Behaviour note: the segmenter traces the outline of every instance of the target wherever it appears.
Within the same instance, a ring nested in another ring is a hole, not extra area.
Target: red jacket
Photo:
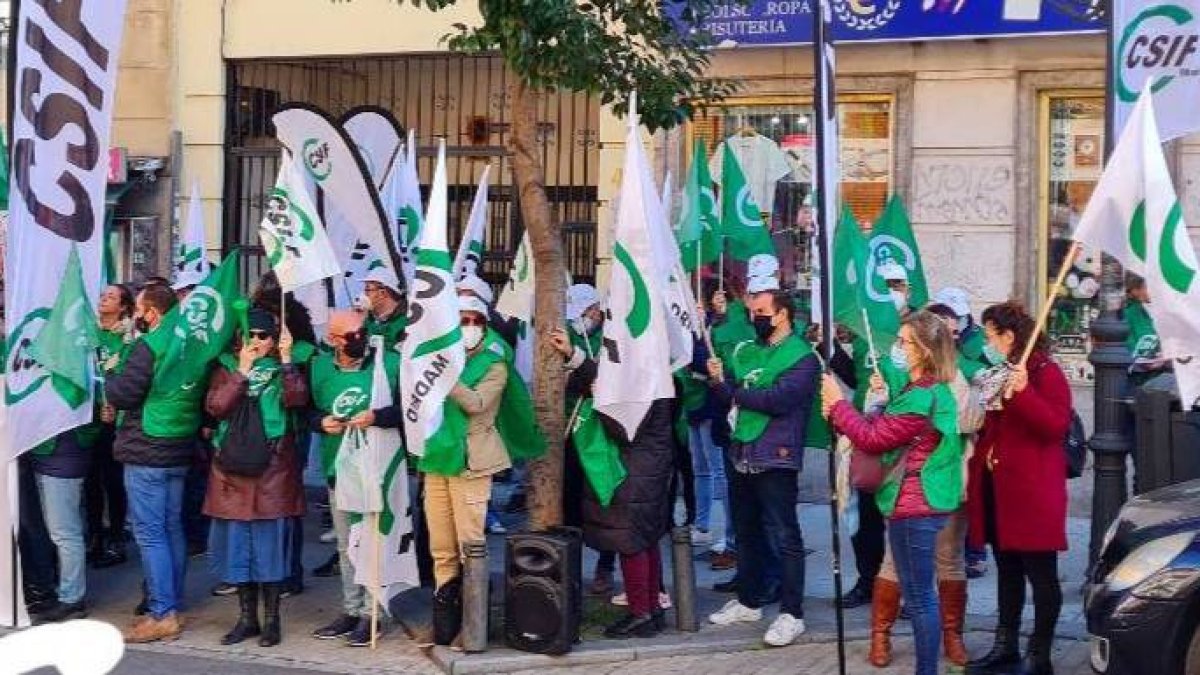
[[[1041,552],[1067,550],[1066,525],[1067,502],[1066,461],[1063,445],[1070,423],[1072,400],[1070,389],[1062,370],[1045,352],[1033,352],[1028,364],[1029,383],[1025,390],[1004,403],[1004,410],[988,412],[969,466],[968,509],[970,526],[969,539],[973,546],[982,546],[987,541],[987,516],[983,493],[984,476],[990,465],[994,489],[996,546],[1001,551]]]

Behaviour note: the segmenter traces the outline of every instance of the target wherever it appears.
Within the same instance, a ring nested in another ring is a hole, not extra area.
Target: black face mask
[[[765,342],[770,338],[773,333],[775,328],[772,324],[773,317],[767,316],[754,316],[752,320],[754,330],[759,341]]]
[[[137,332],[144,334],[149,333],[151,329],[149,322],[145,317],[141,316],[134,318],[134,326]]]
[[[343,353],[350,358],[355,359],[361,358],[365,355],[367,344],[367,340],[366,335],[360,332],[355,334],[354,338],[346,338],[343,349]]]

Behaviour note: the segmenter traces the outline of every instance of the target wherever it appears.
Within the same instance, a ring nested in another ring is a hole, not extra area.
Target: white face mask
[[[598,321],[589,316],[583,316],[578,321],[578,327],[581,334],[585,336],[592,334],[598,326]]]
[[[468,350],[473,350],[477,348],[483,340],[484,334],[484,329],[480,326],[471,325],[460,327],[465,345]]]
[[[906,293],[899,291],[891,291],[890,294],[894,305],[897,311],[903,311],[907,306],[908,299]]]

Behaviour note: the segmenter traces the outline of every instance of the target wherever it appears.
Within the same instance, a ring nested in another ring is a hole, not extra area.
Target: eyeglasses
[[[257,340],[265,340],[273,338],[273,334],[267,331],[259,330],[250,330],[249,333],[249,338]]]
[[[460,317],[460,326],[478,326],[483,327],[487,325],[487,321],[485,318],[467,317]]]

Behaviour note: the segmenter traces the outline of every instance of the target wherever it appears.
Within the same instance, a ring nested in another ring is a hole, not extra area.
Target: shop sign
[[[914,41],[948,39],[965,39],[1090,32],[1103,32],[1104,26],[1099,0],[1058,0],[1054,2],[1039,0],[826,0],[833,5],[834,41]],[[811,43],[816,0],[753,0],[746,4],[734,3],[716,8],[702,23],[720,47],[797,45]]]
[[[1129,0],[1119,0],[1115,2],[1113,50],[1115,113],[1115,130],[1121,131],[1145,83],[1153,81],[1156,115],[1162,140],[1167,141],[1200,129],[1200,118],[1194,113],[1200,97],[1200,0],[1174,0],[1170,2],[1133,2]]]
[[[128,171],[127,166],[128,152],[126,148],[109,148],[107,155],[107,183],[108,185],[125,183],[128,179]]]

